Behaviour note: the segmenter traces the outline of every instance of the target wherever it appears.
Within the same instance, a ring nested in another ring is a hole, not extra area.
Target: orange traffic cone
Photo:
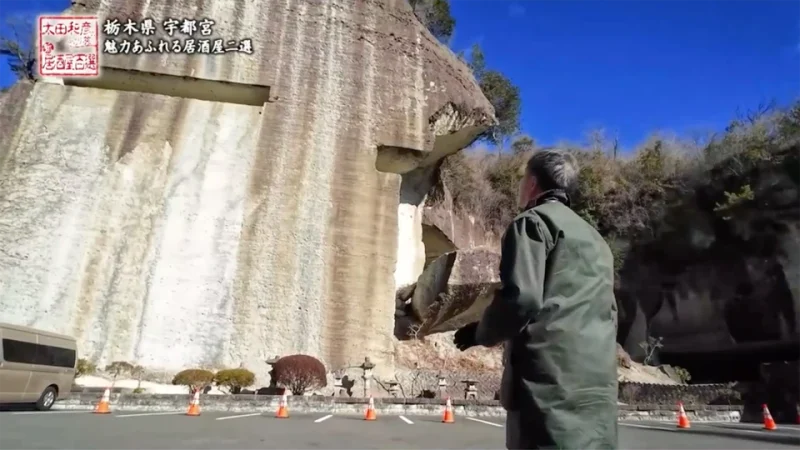
[[[188,409],[186,413],[187,416],[200,416],[200,408],[199,403],[200,397],[199,390],[196,390],[191,400],[190,401]]]
[[[377,417],[374,404],[374,401],[372,396],[370,396],[369,399],[368,405],[366,411],[364,420],[370,421],[374,421]]]
[[[763,423],[764,421],[763,428],[765,430],[777,430],[776,424],[768,408],[767,404],[763,404]]]
[[[684,429],[688,429],[691,427],[689,419],[686,413],[682,402],[678,402],[679,411],[678,415],[678,419],[677,428]]]
[[[97,404],[93,412],[95,414],[111,414],[110,405],[110,389],[106,388],[100,400]]]
[[[442,422],[445,423],[454,423],[454,416],[452,408],[452,404],[450,398],[448,397],[446,401],[446,403],[443,417]]]
[[[276,413],[276,418],[289,418],[289,415],[287,405],[287,395],[288,394],[284,393],[281,398],[278,409]]]

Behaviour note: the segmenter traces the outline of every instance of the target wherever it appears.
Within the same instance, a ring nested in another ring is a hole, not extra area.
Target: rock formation
[[[426,259],[425,269],[412,284],[400,287],[397,292],[395,333],[398,338],[418,337],[454,330],[472,321],[478,320],[491,299],[493,292],[499,285],[499,238],[492,233],[479,221],[455,208],[447,186],[437,173],[436,182],[425,201],[422,217],[422,238]]]
[[[369,355],[381,369],[391,367],[395,289],[415,282],[425,263],[422,210],[440,158],[464,148],[495,122],[494,113],[465,64],[418,23],[405,0],[361,0],[225,2],[86,0],[74,3],[68,13],[123,19],[209,18],[215,21],[213,39],[252,39],[253,54],[104,56],[101,78],[52,80],[15,86],[0,103],[0,319],[78,336],[81,356],[101,362],[128,360],[155,370],[176,370],[199,365],[245,366],[262,376],[269,370],[264,361],[275,354],[306,353],[322,358],[330,369],[354,363]],[[153,39],[165,38],[162,26]]]
[[[663,346],[660,350],[661,362],[686,367],[696,382],[715,382],[758,379],[758,364],[768,361],[797,360],[800,347],[800,277],[800,214],[799,147],[785,149],[751,172],[700,187],[671,213],[657,239],[634,247],[622,271],[621,288],[617,295],[620,313],[619,341],[635,360],[641,360],[643,349],[638,345],[649,337],[663,337]],[[713,209],[724,191],[749,180],[754,196],[752,204],[724,218]]]

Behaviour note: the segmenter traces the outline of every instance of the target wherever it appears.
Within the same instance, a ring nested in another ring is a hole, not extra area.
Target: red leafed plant
[[[311,356],[307,355],[297,354],[283,357],[276,361],[273,367],[275,379],[277,384],[291,391],[293,395],[302,395],[307,391],[319,389],[327,385],[326,369],[322,362]]]

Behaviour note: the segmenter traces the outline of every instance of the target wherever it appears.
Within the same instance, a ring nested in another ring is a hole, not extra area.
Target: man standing
[[[519,205],[523,210],[507,229],[502,239],[500,277],[502,283],[480,321],[465,326],[456,332],[454,341],[461,351],[477,345],[492,346],[505,343],[503,377],[501,387],[501,403],[507,411],[506,444],[507,449],[616,449],[617,445],[616,305],[613,290],[613,257],[609,247],[596,230],[571,210],[567,192],[577,181],[578,167],[573,155],[561,151],[539,151],[528,161],[519,191]]]

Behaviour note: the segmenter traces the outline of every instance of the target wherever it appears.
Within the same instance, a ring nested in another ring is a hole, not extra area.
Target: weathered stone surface
[[[618,342],[616,350],[616,355],[617,363],[618,367],[628,368],[632,368],[633,362],[630,356]]]
[[[444,253],[459,249],[464,250],[477,247],[487,247],[499,249],[499,236],[489,230],[487,226],[473,216],[468,215],[461,211],[457,211],[453,204],[453,200],[449,190],[443,180],[439,180],[435,194],[428,197],[426,201],[422,219],[423,235],[423,241],[425,245],[426,261],[430,262]]]
[[[81,356],[99,361],[128,360],[155,370],[176,370],[199,365],[246,366],[263,378],[269,370],[264,360],[276,354],[304,353],[318,356],[332,369],[371,356],[381,370],[392,366],[393,299],[396,287],[413,283],[424,265],[420,211],[436,160],[465,146],[494,122],[492,107],[481,93],[468,68],[418,24],[405,1],[356,0],[227,2],[87,0],[74,3],[70,13],[123,19],[210,18],[216,22],[213,38],[252,39],[254,55],[234,54],[212,57],[178,55],[108,56],[100,79],[15,86],[0,102],[0,319],[78,336]]]
[[[450,252],[439,257],[429,264],[418,280],[412,293],[405,303],[407,314],[418,327],[417,336],[453,330],[465,324],[479,319],[483,311],[490,302],[495,289],[499,286],[498,268],[499,264],[499,254],[491,248],[476,248],[468,250]]]

